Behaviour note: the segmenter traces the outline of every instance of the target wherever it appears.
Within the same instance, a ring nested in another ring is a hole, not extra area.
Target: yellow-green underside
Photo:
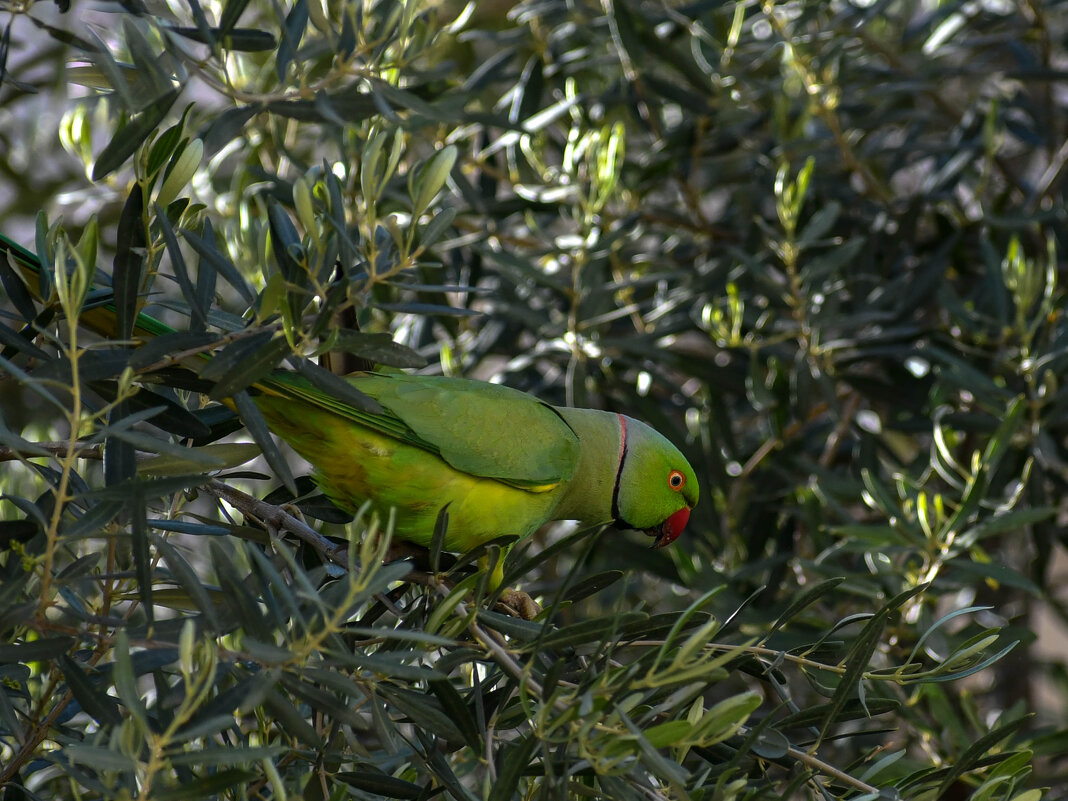
[[[271,429],[316,468],[316,480],[323,491],[337,506],[354,513],[368,499],[384,522],[395,507],[394,537],[429,547],[440,509],[447,504],[450,523],[443,546],[452,551],[467,551],[480,544],[505,535],[524,537],[534,532],[556,504],[559,486],[545,487],[545,491],[531,492],[490,479],[466,474],[449,466],[437,455],[378,433],[337,415],[289,399],[263,395],[255,398]]]

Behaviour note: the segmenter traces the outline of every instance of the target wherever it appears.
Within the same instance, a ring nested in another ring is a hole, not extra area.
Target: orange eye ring
[[[670,488],[675,491],[681,491],[686,483],[686,477],[680,470],[672,470],[669,475],[668,482]]]

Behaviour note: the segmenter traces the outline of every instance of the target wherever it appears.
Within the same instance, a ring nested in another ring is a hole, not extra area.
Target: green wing
[[[523,392],[499,385],[464,379],[396,373],[355,375],[347,378],[355,388],[375,399],[386,411],[382,414],[366,413],[325,394],[297,375],[277,372],[259,385],[265,392],[326,410],[390,437],[438,455],[453,468],[472,475],[498,480],[525,489],[546,489],[573,476],[579,454],[579,441],[573,430],[552,407]]]

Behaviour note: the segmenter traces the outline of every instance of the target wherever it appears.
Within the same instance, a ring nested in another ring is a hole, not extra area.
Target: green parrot
[[[430,545],[440,510],[448,509],[444,548],[463,552],[503,535],[529,536],[547,521],[573,519],[589,524],[614,522],[618,527],[640,530],[652,537],[654,548],[670,544],[681,534],[700,495],[694,470],[674,444],[646,424],[622,415],[598,410],[555,407],[518,390],[475,380],[399,373],[357,373],[346,378],[355,388],[379,402],[381,413],[363,411],[326,394],[293,372],[278,371],[253,386],[253,398],[272,431],[312,464],[319,487],[336,505],[353,513],[367,500],[384,520],[395,509],[394,537],[423,546]],[[0,235],[0,255],[26,272],[38,272],[41,266],[33,255]],[[97,306],[80,319],[97,333],[114,334],[113,308]],[[144,314],[138,317],[134,335],[141,339],[171,331],[167,326]]]
[[[379,402],[384,412],[371,414],[330,398],[295,374],[277,373],[261,383],[255,401],[273,431],[315,467],[317,484],[336,505],[353,512],[367,499],[383,515],[396,508],[395,537],[428,547],[439,511],[445,506],[450,517],[444,544],[448,550],[465,551],[504,534],[526,537],[548,521],[572,519],[591,524],[612,521],[621,527],[640,530],[653,537],[655,548],[672,543],[683,530],[699,496],[698,482],[688,461],[674,445],[648,425],[622,415],[598,410],[554,407],[518,390],[475,380],[407,374],[357,374],[347,378],[354,387]]]

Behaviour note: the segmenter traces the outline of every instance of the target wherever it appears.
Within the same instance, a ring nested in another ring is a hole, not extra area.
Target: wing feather
[[[573,430],[553,407],[525,393],[503,386],[465,379],[395,373],[356,374],[347,378],[355,388],[375,399],[385,410],[380,414],[364,412],[327,395],[296,374],[277,373],[261,383],[261,391],[323,409],[399,441],[433,452],[456,470],[531,490],[548,490],[572,476],[578,460],[579,442]]]

